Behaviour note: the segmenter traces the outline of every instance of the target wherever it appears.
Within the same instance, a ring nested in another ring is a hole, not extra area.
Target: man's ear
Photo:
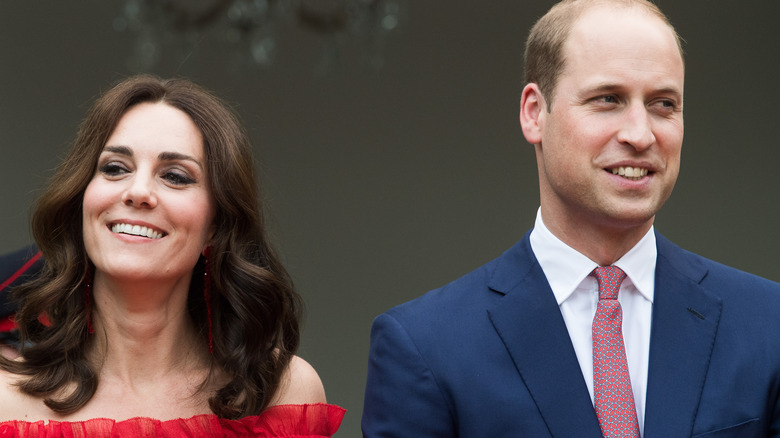
[[[541,132],[546,109],[546,104],[544,97],[536,83],[529,83],[524,87],[521,97],[519,118],[523,133],[528,143],[536,145],[541,143],[542,139]]]

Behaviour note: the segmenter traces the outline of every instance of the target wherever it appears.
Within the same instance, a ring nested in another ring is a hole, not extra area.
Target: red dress
[[[120,421],[101,418],[75,422],[42,421],[30,422],[15,420],[0,423],[0,438],[13,437],[36,438],[82,438],[157,437],[173,438],[196,437],[260,437],[317,438],[330,437],[339,429],[345,410],[335,405],[319,404],[309,405],[280,405],[271,407],[258,416],[251,416],[236,420],[221,419],[212,414],[199,415],[186,419],[177,419],[163,421],[141,417]]]

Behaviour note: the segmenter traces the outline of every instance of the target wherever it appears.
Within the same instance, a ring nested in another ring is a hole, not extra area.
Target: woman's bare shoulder
[[[20,390],[17,384],[21,376],[0,369],[0,406],[4,407],[0,411],[0,421],[21,420],[36,421],[37,413],[45,406],[41,400],[37,398],[24,393]]]
[[[320,378],[316,371],[308,362],[297,356],[293,356],[291,361],[281,379],[280,385],[272,405],[289,404],[303,404],[326,403],[326,398],[324,388]]]

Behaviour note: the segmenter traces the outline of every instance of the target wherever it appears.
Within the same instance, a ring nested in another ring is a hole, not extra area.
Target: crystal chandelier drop
[[[264,67],[270,67],[277,55],[281,30],[286,26],[295,26],[320,36],[326,44],[321,65],[333,64],[345,41],[357,39],[365,41],[369,47],[366,56],[372,67],[379,68],[384,63],[381,52],[382,44],[387,35],[397,29],[401,16],[403,0],[125,0],[120,13],[113,22],[115,31],[132,33],[135,38],[135,46],[128,62],[131,69],[137,71],[151,71],[166,57],[177,51],[183,59],[199,50],[205,39],[214,40],[233,54],[234,62]]]

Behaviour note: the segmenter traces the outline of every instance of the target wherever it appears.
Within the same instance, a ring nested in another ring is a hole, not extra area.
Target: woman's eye
[[[111,162],[103,164],[99,167],[99,171],[104,174],[111,177],[120,175],[128,172],[127,168],[121,164],[116,162]]]
[[[184,174],[177,172],[169,171],[163,174],[163,179],[172,184],[181,186],[191,184],[195,182],[195,180]]]

